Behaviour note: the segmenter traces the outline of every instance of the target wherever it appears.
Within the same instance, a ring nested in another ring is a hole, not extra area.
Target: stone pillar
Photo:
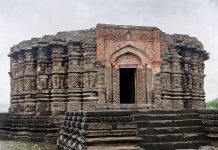
[[[120,86],[119,79],[120,81],[119,76],[119,68],[115,67],[113,67],[112,70],[112,81],[113,79],[112,84],[113,89],[112,87],[113,91],[113,99],[112,103],[115,104],[119,104],[120,102]]]
[[[172,100],[172,108],[178,109],[180,108],[184,108],[183,96],[182,85],[182,79],[181,62],[181,56],[178,54],[177,49],[172,49],[170,50],[171,58],[171,65],[172,69],[171,74],[171,82],[172,94],[171,92]]]
[[[31,115],[36,114],[36,80],[37,75],[36,72],[35,63],[35,59],[36,59],[34,54],[33,49],[27,49],[29,50],[25,50],[25,72],[24,81],[25,99],[25,103],[24,108],[25,114],[27,114]]]
[[[16,113],[16,109],[19,102],[18,99],[19,101],[18,96],[18,82],[17,78],[18,72],[18,59],[17,55],[12,55],[10,56],[11,58],[11,65],[10,72],[11,82],[10,80],[11,87],[10,100],[11,98],[10,102],[11,100],[10,112],[14,113],[15,111]]]
[[[48,56],[48,48],[46,47],[39,47],[38,51],[37,69],[36,67],[37,73],[37,91],[38,89],[37,98],[37,105],[36,109],[37,113],[43,115],[41,114],[50,115],[51,111],[51,95],[50,93],[51,89],[49,89],[49,77],[50,73],[48,70],[48,66],[49,62],[48,60],[50,56]]]
[[[153,108],[159,107],[161,104],[161,80],[160,73],[162,61],[155,61],[153,62],[152,63],[152,74],[151,72],[152,78],[152,83],[151,88],[152,90],[150,94],[151,96],[151,103]]]
[[[15,80],[17,80],[17,88],[18,92],[16,96],[17,98],[16,111],[17,109],[18,114],[24,114],[25,106],[25,87],[24,82],[25,66],[25,60],[24,51],[19,51],[18,54],[18,59],[17,68],[16,72],[17,71]]]
[[[67,82],[68,86],[67,95],[68,99],[67,104],[67,111],[72,111],[81,110],[82,108],[81,104],[82,96],[82,85],[81,87],[82,80],[82,76],[80,68],[80,60],[82,55],[81,52],[81,44],[79,41],[69,42],[67,49],[68,47],[68,57],[69,55],[68,61],[69,59],[68,68],[68,78]]]
[[[203,88],[204,82],[204,66],[203,62],[204,58],[198,52],[194,52],[192,55],[191,69],[192,75],[192,92],[193,108],[205,108],[205,104],[204,99],[205,93]]]
[[[147,100],[147,90],[146,86],[147,82],[146,77],[147,79],[147,70],[146,72],[147,68],[146,65],[144,66],[138,67],[136,70],[136,90],[135,88],[136,94],[136,103],[141,104],[145,104],[150,103]]]
[[[152,68],[150,67],[149,66],[146,70],[146,82],[147,80],[146,84],[147,82],[146,89],[146,97],[147,95],[146,99],[148,103],[153,103],[153,95],[152,91],[153,87],[153,82],[154,78],[153,77]]]
[[[52,89],[51,93],[52,98],[51,109],[53,115],[64,115],[65,111],[67,110],[66,105],[66,83],[66,75],[65,64],[64,66],[66,60],[64,58],[66,54],[65,53],[63,45],[53,44],[55,45],[49,45],[51,46],[52,58],[52,73],[51,71],[52,77]]]
[[[107,105],[106,94],[105,79],[105,62],[103,61],[98,61],[97,60],[96,65],[98,72],[97,71],[98,80],[97,78],[98,90],[98,102],[97,102],[100,106],[101,108],[104,104],[104,107],[106,103]]]
[[[97,71],[95,62],[96,58],[96,46],[94,45],[82,45],[83,53],[83,58],[80,65],[81,69],[82,71],[83,69],[82,86],[83,86],[82,91],[82,109],[85,110],[94,110],[96,107],[97,102],[98,98],[97,81]]]
[[[161,67],[161,74],[160,79],[161,77],[160,81],[161,83],[160,82],[161,88],[161,99],[162,107],[164,108],[168,107],[168,106],[172,108],[171,95],[171,64],[169,58],[167,54],[165,54],[165,57],[167,57],[163,59],[163,63]]]
[[[192,108],[193,101],[192,100],[192,82],[191,65],[191,51],[185,50],[183,50],[182,53],[182,66],[183,74],[182,81],[183,91],[184,95],[183,93],[184,107],[187,108]]]
[[[112,78],[117,76],[114,76],[114,72],[113,69],[115,68],[110,67],[106,67],[105,72],[105,78],[107,79],[106,83],[107,83],[106,87],[108,87],[104,90],[106,90],[106,100],[108,104],[112,104],[113,100],[113,81],[116,86],[118,84],[116,83],[114,78]]]

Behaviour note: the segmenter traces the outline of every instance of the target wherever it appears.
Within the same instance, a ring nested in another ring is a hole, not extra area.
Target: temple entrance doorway
[[[123,104],[135,103],[135,86],[136,88],[135,84],[136,68],[121,68],[119,69],[120,77],[120,103]]]

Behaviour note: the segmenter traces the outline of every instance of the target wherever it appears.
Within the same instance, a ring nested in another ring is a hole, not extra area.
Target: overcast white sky
[[[9,53],[10,47],[22,41],[35,37],[41,37],[47,34],[54,34],[60,31],[74,30],[79,29],[87,29],[93,27],[98,23],[125,24],[151,26],[155,26],[159,28],[163,31],[170,34],[177,33],[188,34],[192,36],[196,36],[204,45],[205,49],[210,53],[210,58],[206,63],[206,68],[205,72],[206,76],[205,84],[206,98],[208,100],[216,98],[218,95],[218,63],[216,62],[218,57],[218,0],[41,0],[0,0],[0,105],[5,105],[4,110],[9,104],[10,91],[8,86],[10,86],[8,73],[9,69],[9,59],[6,55]],[[0,111],[3,110],[0,106]]]

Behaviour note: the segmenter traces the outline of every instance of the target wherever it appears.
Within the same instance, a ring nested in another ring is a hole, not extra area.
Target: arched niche
[[[142,65],[142,66],[150,64],[150,61],[147,55],[142,51],[130,45],[128,45],[118,50],[112,54],[110,58],[110,62],[112,66],[123,65],[127,64],[129,65],[133,64]]]
[[[132,53],[128,52],[119,56],[115,59],[115,65],[118,66],[125,66],[123,65],[130,66],[140,66],[142,65],[142,61],[141,61],[140,57],[139,57],[136,55]]]

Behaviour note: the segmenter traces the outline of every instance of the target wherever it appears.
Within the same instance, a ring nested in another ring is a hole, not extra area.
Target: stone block
[[[202,108],[206,108],[206,103],[203,101],[193,101],[193,108],[196,109]]]
[[[81,110],[82,107],[81,102],[77,101],[69,101],[71,102],[67,102],[67,110],[68,112]]]
[[[51,105],[51,109],[52,113],[63,113],[64,114],[66,112],[67,108],[66,104],[67,106],[66,102],[52,102]]]

